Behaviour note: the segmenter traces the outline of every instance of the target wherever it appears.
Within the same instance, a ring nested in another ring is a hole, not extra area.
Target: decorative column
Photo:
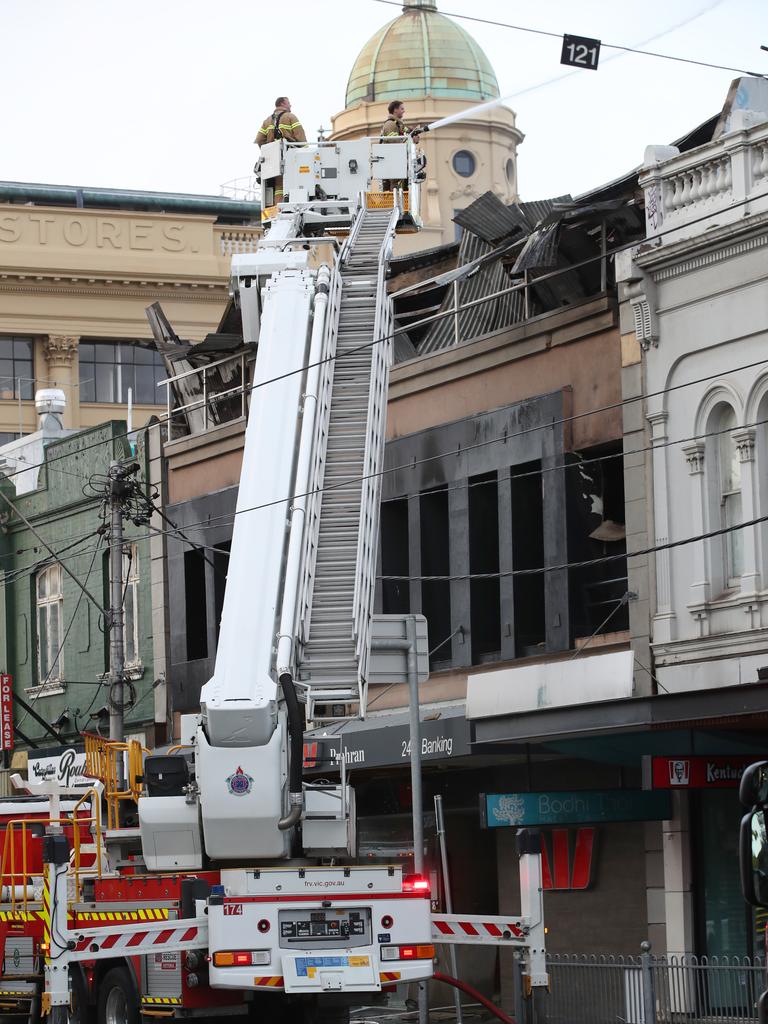
[[[755,459],[755,450],[756,430],[752,428],[745,428],[733,431],[732,438],[738,452],[741,468],[742,517],[745,522],[756,518],[758,505],[757,496],[757,479]],[[743,570],[741,577],[741,591],[743,595],[754,594],[761,589],[761,576],[759,564],[758,526],[753,526],[742,529]]]
[[[58,387],[64,389],[66,400],[66,406],[63,416],[64,427],[80,426],[79,379],[79,366],[76,357],[79,341],[77,336],[51,334],[44,341],[44,350],[48,367],[45,382],[41,382],[43,387]]]
[[[692,614],[699,624],[699,635],[703,636],[708,634],[706,605],[710,597],[710,586],[706,540],[700,540],[688,545],[690,555],[691,577],[689,607]],[[704,474],[705,442],[695,441],[682,447],[683,454],[687,462],[691,483],[690,520],[690,536],[696,536],[705,533],[705,504],[707,499]]]
[[[647,415],[650,431],[653,490],[653,536],[655,545],[665,545],[669,539],[669,518],[668,479],[666,460],[667,424],[668,414],[664,409]],[[656,605],[653,616],[653,643],[664,643],[675,639],[676,616],[672,603],[672,565],[669,551],[664,549],[657,552],[655,559]]]

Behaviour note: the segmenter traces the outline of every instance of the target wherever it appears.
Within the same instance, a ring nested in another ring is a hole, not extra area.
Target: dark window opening
[[[538,460],[513,467],[511,477],[512,537],[513,570],[540,569],[544,566],[543,489],[540,460]],[[515,648],[518,656],[540,653],[545,641],[545,625],[544,572],[536,572],[529,575],[514,575],[513,589]]]
[[[471,575],[499,572],[498,484],[496,471],[469,478],[468,503],[469,533],[469,562]],[[498,576],[484,579],[470,579],[470,623],[473,664],[498,658],[501,647],[500,597],[500,580]]]
[[[230,556],[231,541],[216,543],[217,550],[209,553],[214,565],[214,606],[216,642],[218,644],[226,581]]]
[[[448,576],[450,572],[448,492],[445,488],[431,492],[422,492],[420,498],[421,576]],[[451,644],[446,642],[451,632],[450,580],[426,580],[422,580],[422,613],[426,616],[428,623],[429,648],[436,653],[430,659],[430,668],[449,663],[451,659]]]
[[[186,648],[188,661],[204,659],[208,657],[206,580],[204,552],[196,548],[184,552],[184,570],[186,621]]]
[[[381,556],[382,574],[385,578],[382,582],[382,613],[387,614],[405,614],[410,612],[409,563],[408,499],[399,499],[381,503]],[[403,579],[387,579],[387,577],[399,577]]]
[[[32,400],[35,388],[33,342],[26,338],[6,335],[0,337],[0,399]]]
[[[566,477],[569,561],[585,561],[611,555],[624,555],[626,551],[624,497],[624,472],[621,442],[616,442],[582,451],[570,462]],[[626,559],[621,557],[613,561],[570,571],[571,619],[574,642],[578,644],[590,636],[629,629],[628,603],[624,599],[627,589],[627,572]]]
[[[17,431],[0,431],[0,447],[20,439],[26,435]]]

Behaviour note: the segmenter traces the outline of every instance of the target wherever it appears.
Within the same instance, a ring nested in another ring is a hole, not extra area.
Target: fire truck
[[[254,251],[233,256],[231,287],[242,314],[244,339],[256,352],[239,490],[214,674],[201,691],[200,713],[184,747],[152,755],[135,741],[120,743],[86,735],[87,775],[96,781],[80,796],[51,782],[17,784],[48,804],[21,804],[4,823],[1,1012],[84,1020],[94,1012],[98,1024],[136,1024],[139,1018],[266,1012],[308,1021],[346,1018],[351,1007],[394,985],[423,982],[433,975],[436,942],[496,942],[521,948],[532,984],[546,983],[539,850],[529,843],[521,858],[522,915],[512,918],[459,918],[431,913],[429,880],[396,864],[357,861],[355,793],[342,766],[339,780],[308,781],[302,767],[305,726],[364,717],[376,620],[372,611],[388,375],[392,348],[392,312],[384,281],[396,232],[419,229],[420,158],[412,139],[396,145],[369,139],[296,146],[281,140],[262,148],[262,181],[284,176],[285,202],[264,210],[265,233]],[[375,192],[374,182],[384,178],[407,183],[408,188]]]

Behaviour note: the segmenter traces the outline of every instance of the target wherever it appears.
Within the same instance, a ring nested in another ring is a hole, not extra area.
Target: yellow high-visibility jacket
[[[288,142],[306,142],[306,134],[297,116],[292,112],[275,110],[273,114],[268,116],[264,121],[258,131],[255,140],[258,145],[263,145],[275,140],[275,127],[279,128],[280,136]]]
[[[390,139],[394,137],[402,137],[411,134],[411,129],[408,128],[403,121],[392,116],[391,115],[384,123],[381,129],[380,136],[384,139]]]

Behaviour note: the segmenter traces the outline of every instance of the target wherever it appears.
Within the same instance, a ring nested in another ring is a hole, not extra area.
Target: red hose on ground
[[[434,980],[448,984],[464,992],[480,1003],[503,1024],[516,1024],[513,1018],[510,1017],[473,987],[465,982],[438,971],[434,971],[433,976]]]

